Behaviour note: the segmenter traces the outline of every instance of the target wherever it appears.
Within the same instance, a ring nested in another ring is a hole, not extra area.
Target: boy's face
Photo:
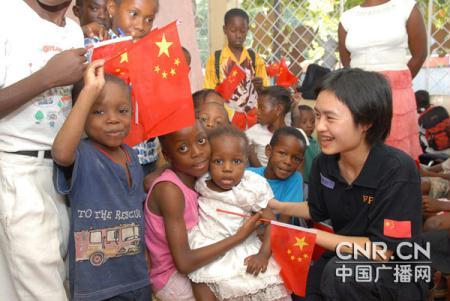
[[[315,115],[313,111],[300,110],[299,115],[298,121],[299,119],[299,121],[296,127],[303,129],[308,137],[311,137],[314,131],[315,125]]]
[[[232,48],[242,48],[246,39],[247,34],[248,30],[248,25],[247,20],[242,17],[236,16],[229,19],[228,23],[224,25],[223,30],[227,38],[229,47]]]
[[[107,6],[107,0],[84,0],[80,6],[76,5],[73,7],[73,11],[74,15],[78,17],[80,22],[81,26],[94,22],[98,23],[102,25],[107,29],[111,28],[110,27],[110,20],[108,15]]]
[[[258,97],[258,99],[257,122],[262,125],[269,125],[275,122],[278,117],[277,114],[277,105],[275,104],[271,101],[269,96],[265,95]]]
[[[208,171],[211,150],[207,135],[202,125],[197,121],[193,126],[187,127],[170,134],[161,141],[164,156],[174,169],[188,175],[195,177],[200,177]]]
[[[267,178],[272,179],[285,179],[292,175],[296,171],[303,160],[304,154],[304,146],[298,138],[294,136],[288,135],[281,135],[276,145],[273,146],[267,145],[265,151],[268,158],[268,164],[266,169],[267,173]]]
[[[85,130],[89,138],[96,143],[104,147],[113,149],[120,146],[129,132],[131,119],[131,103],[129,94],[124,87],[112,82],[106,82],[105,86],[100,96],[92,107],[85,124]]]
[[[222,104],[212,103],[206,103],[198,107],[198,118],[201,122],[205,128],[207,132],[214,128],[223,126],[230,123],[229,122],[227,113]]]
[[[213,189],[220,191],[226,191],[231,189],[235,186],[239,184],[244,174],[247,161],[246,156],[244,142],[242,138],[227,135],[214,138],[211,142],[211,149],[210,172],[212,180]]]
[[[139,39],[142,38],[149,33],[152,28],[153,22],[158,9],[158,4],[156,0],[121,0],[119,5],[116,4],[115,0],[108,0],[108,11],[111,16],[112,14],[112,28],[117,34],[119,27],[126,35],[131,36],[135,39]]]

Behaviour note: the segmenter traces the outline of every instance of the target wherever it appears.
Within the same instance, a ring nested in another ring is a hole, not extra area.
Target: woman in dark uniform
[[[271,200],[270,206],[276,212],[300,217],[317,222],[331,220],[335,235],[318,230],[316,243],[329,251],[311,266],[308,279],[306,300],[423,300],[425,296],[425,283],[416,274],[415,263],[402,261],[405,254],[413,254],[413,247],[398,249],[400,242],[416,243],[420,247],[422,230],[420,178],[415,162],[405,152],[383,144],[389,132],[392,114],[392,99],[389,84],[381,74],[355,69],[342,69],[329,74],[320,86],[315,108],[317,133],[322,152],[315,160],[311,170],[309,202],[297,203],[283,203]],[[349,256],[356,245],[362,248],[366,246],[373,249],[371,256]],[[336,250],[344,254],[346,259],[336,256]],[[364,274],[361,266],[366,267]]]

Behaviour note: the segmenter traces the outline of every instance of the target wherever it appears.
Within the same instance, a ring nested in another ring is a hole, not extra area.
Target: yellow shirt
[[[240,84],[227,104],[226,108],[231,118],[234,113],[231,111],[246,112],[254,108],[257,106],[257,92],[251,80],[255,77],[261,77],[263,81],[263,86],[268,86],[269,82],[266,71],[265,63],[257,53],[255,53],[255,70],[254,70],[251,62],[251,58],[246,48],[244,48],[239,59],[237,59],[227,45],[222,50],[219,63],[219,80],[216,75],[215,64],[215,54],[213,53],[209,58],[206,65],[204,88],[213,89],[225,79],[232,68],[236,63],[246,72],[246,77]]]

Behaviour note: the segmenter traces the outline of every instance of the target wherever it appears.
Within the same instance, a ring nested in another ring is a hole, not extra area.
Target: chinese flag
[[[193,124],[195,119],[188,74],[190,69],[185,61],[176,26],[176,21],[166,26],[153,31],[143,38],[135,43],[128,53],[129,72],[134,96],[136,100],[136,111],[138,111],[138,119],[136,123],[140,124],[144,140],[171,132]],[[144,141],[134,137],[126,140],[129,145],[133,145],[139,142]]]
[[[311,260],[316,240],[316,234],[311,230],[282,223],[271,221],[271,247],[273,256],[281,268],[280,274],[284,281],[286,288],[290,290],[299,296],[305,296],[306,284]]]
[[[217,86],[215,90],[225,99],[228,100],[232,97],[236,89],[240,83],[246,76],[245,72],[243,71],[241,67],[236,64],[235,64],[228,75],[222,83]]]
[[[266,71],[269,77],[274,77],[279,75],[280,69],[280,64],[279,62],[277,63],[273,63],[266,67]]]
[[[322,222],[318,222],[320,223],[314,223],[313,226],[316,229],[331,233],[334,233],[333,227]],[[312,257],[312,260],[318,260],[326,250],[327,249],[322,248],[321,246],[317,245],[314,250]]]
[[[394,238],[411,238],[411,221],[401,221],[386,219],[384,219],[383,234],[386,236]]]
[[[284,58],[282,58],[280,62],[280,66],[279,73],[276,83],[276,85],[281,86],[288,88],[297,83],[298,79],[294,74],[290,72],[287,66],[286,62]]]
[[[101,59],[105,60],[104,68],[105,72],[117,76],[122,79],[129,84],[128,57],[128,50],[133,46],[133,42],[128,38],[126,39],[115,39],[106,41],[106,43],[100,43],[101,45],[94,48],[91,61]]]

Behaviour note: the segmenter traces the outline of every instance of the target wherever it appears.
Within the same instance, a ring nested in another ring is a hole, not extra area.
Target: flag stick
[[[249,218],[251,217],[251,215],[241,214],[242,213],[233,212],[225,210],[218,208],[215,210],[218,212],[234,215],[242,217]],[[271,220],[267,219],[262,218],[258,219],[262,222],[269,223],[271,223]]]

